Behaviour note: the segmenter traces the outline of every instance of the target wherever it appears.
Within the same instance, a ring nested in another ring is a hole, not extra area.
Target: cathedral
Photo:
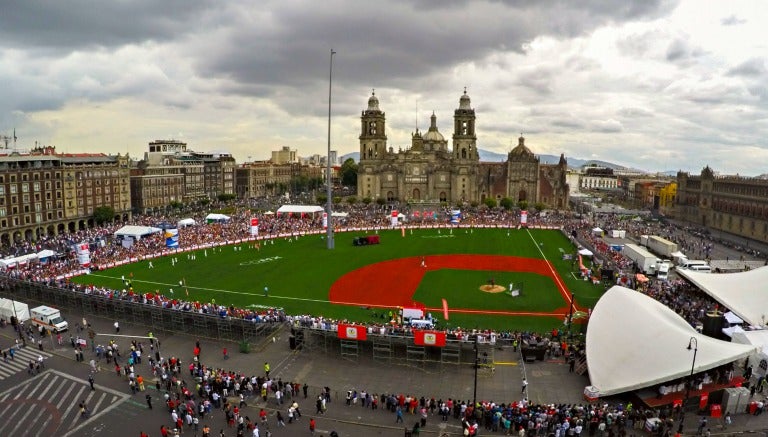
[[[466,90],[459,100],[459,106],[454,112],[452,148],[448,148],[448,140],[438,131],[436,114],[432,114],[426,134],[417,129],[412,135],[410,148],[397,150],[387,145],[385,113],[379,108],[379,101],[374,92],[368,100],[368,107],[361,114],[360,157],[358,168],[358,196],[363,198],[395,200],[413,203],[445,202],[454,205],[466,202],[484,202],[488,197],[498,201],[506,197],[516,202],[524,201],[531,205],[542,203],[550,208],[563,209],[568,207],[568,187],[566,180],[567,162],[562,154],[557,165],[542,164],[525,144],[525,139],[521,136],[517,145],[508,155],[505,162],[481,162],[477,148],[476,117]]]

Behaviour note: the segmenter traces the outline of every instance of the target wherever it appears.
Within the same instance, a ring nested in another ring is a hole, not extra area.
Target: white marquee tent
[[[282,205],[277,211],[278,214],[285,214],[289,213],[298,214],[303,214],[301,213],[310,214],[321,213],[325,210],[322,207],[314,205]]]
[[[765,326],[768,321],[768,290],[765,286],[768,281],[768,267],[760,267],[760,268],[744,272],[719,274],[697,272],[685,269],[678,269],[677,273],[691,282],[746,322],[753,326]]]
[[[196,225],[197,223],[194,219],[190,218],[184,218],[186,219],[182,219],[177,222],[177,226],[181,228]]]
[[[643,294],[621,286],[614,286],[604,294],[595,307],[590,318],[586,338],[587,363],[591,384],[598,389],[601,397],[643,388],[689,375],[693,358],[693,351],[686,349],[691,337],[696,338],[698,348],[695,364],[695,372],[705,371],[750,355],[755,350],[754,346],[726,342],[698,333],[686,321],[665,305]]]
[[[162,230],[158,228],[146,226],[139,226],[129,225],[122,227],[113,234],[117,237],[130,237],[134,239],[134,240],[138,240],[145,236],[161,232]]]

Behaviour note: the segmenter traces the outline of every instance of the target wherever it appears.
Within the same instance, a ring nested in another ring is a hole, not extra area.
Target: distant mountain
[[[628,168],[626,167],[606,161],[596,160],[588,160],[570,157],[566,157],[569,167],[576,168],[592,164],[603,167],[610,168],[616,170],[623,170]],[[481,162],[501,162],[507,160],[507,154],[494,152],[482,149],[478,149]],[[544,154],[538,155],[542,164],[557,164],[560,158],[559,155],[551,155]],[[357,162],[359,161],[359,152],[353,152],[341,156],[341,163],[350,158]],[[637,171],[645,172],[643,169]]]

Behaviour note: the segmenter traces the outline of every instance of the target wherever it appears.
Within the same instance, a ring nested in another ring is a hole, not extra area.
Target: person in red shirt
[[[146,433],[142,431],[140,433],[140,437],[148,437],[150,436]]]
[[[311,418],[309,422],[309,429],[312,435],[314,435],[315,431],[316,424],[315,423],[315,419],[313,418]]]
[[[160,430],[161,436],[164,437],[168,437],[169,433],[165,425],[161,425]]]

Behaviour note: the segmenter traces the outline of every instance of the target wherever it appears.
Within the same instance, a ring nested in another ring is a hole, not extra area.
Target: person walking
[[[309,424],[309,428],[311,435],[314,435],[315,433],[316,425],[315,420],[314,418],[310,418]]]
[[[119,321],[115,321],[113,326],[114,326],[116,335],[117,334],[119,334],[120,330]]]
[[[525,394],[527,389],[528,383],[526,378],[523,378],[522,382],[522,386],[521,393],[524,394]]]
[[[150,394],[147,394],[145,397],[148,408],[148,409],[152,409],[152,398]]]
[[[90,385],[91,391],[95,391],[94,382],[94,378],[92,372],[89,376],[88,381]]]
[[[228,352],[227,348],[225,346],[222,350],[224,360],[228,360],[229,359]]]

